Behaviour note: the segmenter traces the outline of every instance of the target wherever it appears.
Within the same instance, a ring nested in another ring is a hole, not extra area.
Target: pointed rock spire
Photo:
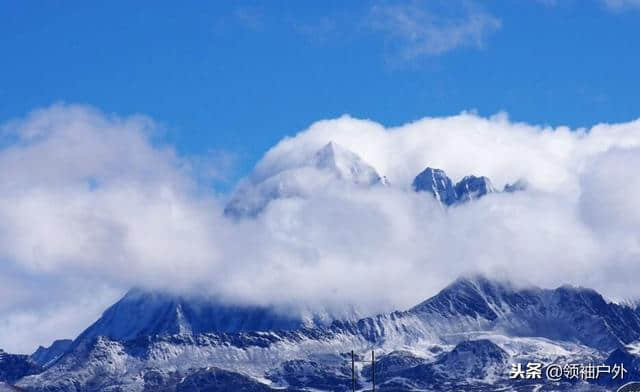
[[[429,192],[441,203],[447,206],[453,205],[456,201],[456,194],[451,179],[447,176],[443,170],[427,167],[424,171],[419,174],[414,180],[412,184],[413,189],[417,192]]]

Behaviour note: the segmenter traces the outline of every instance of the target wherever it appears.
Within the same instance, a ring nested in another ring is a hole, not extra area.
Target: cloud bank
[[[486,118],[470,113],[441,118],[429,118],[389,129],[375,122],[345,117],[317,122],[295,136],[286,138],[267,152],[244,183],[246,187],[299,166],[330,140],[356,153],[390,181],[390,187],[358,187],[338,182],[315,188],[313,170],[303,180],[313,188],[305,196],[275,200],[255,219],[234,220],[222,214],[228,195],[215,195],[203,184],[201,171],[216,172],[220,169],[203,166],[201,158],[180,156],[170,147],[154,142],[159,126],[145,116],[117,117],[86,106],[55,105],[2,125],[0,188],[0,300],[0,348],[26,352],[55,338],[73,337],[126,289],[135,286],[206,292],[228,301],[340,312],[354,305],[366,313],[409,307],[428,297],[462,273],[481,272],[545,286],[572,283],[593,287],[616,299],[640,296],[638,286],[627,278],[640,270],[640,216],[637,199],[640,189],[636,168],[640,166],[640,121],[618,124],[601,124],[589,129],[552,128],[509,121],[505,113]],[[526,192],[490,195],[478,201],[443,210],[429,195],[410,192],[410,182],[426,165],[443,169],[456,181],[466,174],[486,175],[499,187],[524,177],[530,185]]]

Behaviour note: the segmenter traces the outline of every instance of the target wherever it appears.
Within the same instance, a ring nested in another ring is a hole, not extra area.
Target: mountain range
[[[175,309],[202,307],[204,299],[190,305],[185,297],[135,290],[105,311],[102,317],[73,341],[38,349],[32,356],[0,354],[0,381],[30,391],[256,391],[282,390],[347,391],[352,388],[351,351],[356,359],[355,375],[357,391],[371,389],[372,373],[376,376],[376,389],[382,391],[419,390],[515,390],[522,391],[555,390],[579,390],[600,391],[613,390],[620,380],[601,379],[597,382],[548,382],[544,380],[510,380],[508,371],[515,363],[624,363],[628,371],[625,380],[639,379],[640,308],[608,302],[594,290],[569,286],[547,289],[514,286],[507,282],[474,276],[456,280],[433,297],[409,309],[357,319],[336,320],[325,326],[295,325],[264,309],[226,309],[215,315],[208,312],[220,306],[214,301],[206,311],[192,313],[186,318],[175,317]],[[367,361],[372,350],[376,354],[375,371]],[[220,321],[226,317],[244,322],[227,324]],[[248,322],[254,317],[261,319],[258,323]],[[52,349],[57,355],[47,356]]]
[[[459,278],[434,296],[410,308],[364,317],[353,314],[338,317],[325,314],[304,315],[269,306],[235,305],[202,295],[133,288],[74,339],[61,339],[28,355],[10,354],[0,350],[0,391],[65,392],[131,391],[330,391],[371,390],[374,383],[378,391],[609,391],[629,380],[640,380],[640,308],[636,305],[611,303],[594,290],[566,285],[550,290],[476,275]],[[259,215],[274,201],[292,198],[304,198],[327,186],[388,189],[390,181],[356,154],[331,141],[295,165],[251,178],[237,189],[224,212],[232,219],[250,219]],[[415,177],[408,191],[432,196],[445,210],[500,192],[510,193],[527,189],[522,179],[498,191],[487,177],[469,175],[454,183],[443,170],[427,167]],[[509,375],[514,366],[534,362],[545,364],[623,364],[628,371],[623,381],[606,375],[597,380],[510,379]]]
[[[225,208],[225,215],[237,218],[258,216],[273,200],[296,198],[304,198],[316,193],[327,186],[333,184],[363,188],[378,186],[390,186],[390,180],[356,154],[334,142],[329,142],[299,164],[269,173],[267,176],[258,176],[240,185]],[[427,167],[414,178],[411,189],[416,192],[428,192],[445,207],[478,199],[488,194],[497,192],[488,178],[483,176],[477,177],[473,175],[466,176],[455,185],[442,169]],[[514,192],[526,189],[526,182],[522,179],[504,187],[503,192]]]

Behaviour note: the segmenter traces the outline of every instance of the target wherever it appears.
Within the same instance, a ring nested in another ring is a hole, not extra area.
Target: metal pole
[[[375,356],[374,351],[373,349],[371,354],[372,362],[372,392],[375,392]]]

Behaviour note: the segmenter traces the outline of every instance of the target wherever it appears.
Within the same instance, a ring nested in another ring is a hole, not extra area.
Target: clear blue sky
[[[269,147],[287,134],[293,134],[314,121],[347,113],[393,126],[423,117],[455,114],[471,108],[486,116],[505,110],[513,120],[552,125],[589,126],[598,122],[621,122],[640,117],[640,8],[638,0],[549,0],[459,1],[455,7],[440,1],[393,2],[295,1],[284,2],[198,1],[30,1],[8,0],[0,2],[0,123],[54,102],[85,103],[117,114],[146,113],[168,127],[163,139],[187,155],[213,150],[231,151],[241,159],[237,175],[244,174]]]

